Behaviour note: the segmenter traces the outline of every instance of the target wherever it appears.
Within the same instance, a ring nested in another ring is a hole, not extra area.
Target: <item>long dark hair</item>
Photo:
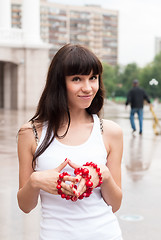
[[[39,101],[37,109],[35,114],[31,120],[42,124],[47,121],[47,130],[46,135],[42,143],[37,150],[33,158],[33,164],[37,157],[41,155],[50,144],[53,140],[55,136],[61,138],[65,136],[69,128],[70,124],[70,115],[67,102],[67,97],[65,77],[75,75],[89,75],[92,71],[94,75],[99,75],[99,87],[98,91],[91,104],[86,110],[90,114],[95,114],[99,115],[99,113],[102,108],[104,100],[104,88],[102,78],[102,65],[98,58],[90,50],[85,47],[78,45],[67,44],[60,49],[56,54],[52,60],[48,72],[47,77],[46,84]],[[68,126],[66,131],[63,136],[58,136],[58,131],[61,125],[65,119],[68,119]]]

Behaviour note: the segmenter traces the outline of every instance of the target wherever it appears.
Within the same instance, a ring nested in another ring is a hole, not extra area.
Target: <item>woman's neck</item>
[[[90,120],[91,118],[91,116],[86,112],[88,111],[84,110],[72,111],[74,110],[70,111],[70,115],[71,123],[73,122],[77,123],[86,122]]]

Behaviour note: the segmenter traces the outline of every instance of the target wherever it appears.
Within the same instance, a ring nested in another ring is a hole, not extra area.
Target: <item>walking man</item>
[[[133,132],[131,133],[135,134],[136,130],[135,122],[134,121],[134,117],[135,113],[137,113],[139,122],[139,129],[140,127],[139,133],[141,136],[143,129],[143,112],[144,100],[146,100],[150,105],[150,100],[144,89],[143,90],[140,86],[139,88],[139,82],[136,78],[134,81],[133,79],[133,88],[128,92],[127,99],[125,105],[127,106],[129,104],[131,105],[130,120],[131,126],[133,130]]]

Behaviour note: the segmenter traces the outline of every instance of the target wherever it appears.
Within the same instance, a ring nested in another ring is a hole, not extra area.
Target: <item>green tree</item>
[[[157,97],[161,98],[161,53],[157,55],[156,55],[153,62],[152,63],[152,74],[153,78],[157,80],[158,81],[158,85],[156,86],[154,85],[152,86],[154,90],[153,91],[154,96]]]
[[[115,96],[116,83],[117,79],[116,76],[116,72],[115,67],[109,65],[105,63],[103,63],[103,80],[105,87],[106,93],[106,97],[110,97]]]
[[[157,98],[161,98],[161,53],[157,55],[156,55],[154,59],[151,63],[147,65],[141,70],[141,74],[140,76],[141,80],[141,84],[145,89],[150,97],[154,98],[159,97]],[[156,79],[158,81],[158,85],[150,85],[149,83],[152,79]]]
[[[142,68],[138,67],[137,63],[132,63],[128,64],[124,67],[117,65],[119,66],[112,66],[105,63],[103,63],[103,79],[106,91],[106,97],[113,97],[117,96],[124,97],[128,94],[127,93],[132,86],[132,82],[134,79],[138,79],[140,83],[140,86],[144,88],[150,97],[156,98],[157,97],[161,99],[161,53],[157,55],[156,55],[153,61]],[[152,79],[156,79],[158,81],[158,85],[152,85],[152,87],[149,83]]]
[[[149,83],[152,78],[153,80],[153,68],[151,63],[145,66],[145,67],[141,69],[140,76],[140,80],[139,78],[140,84],[140,86],[144,88],[147,93],[150,97],[154,97],[153,92],[153,88]]]
[[[131,63],[127,65],[124,70],[120,75],[120,80],[122,83],[123,88],[125,93],[127,93],[132,86],[132,81],[135,79],[139,79],[140,73],[140,69],[137,65],[136,63]]]

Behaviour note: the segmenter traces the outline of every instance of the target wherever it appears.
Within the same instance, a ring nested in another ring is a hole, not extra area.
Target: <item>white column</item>
[[[4,68],[4,108],[6,109],[10,109],[11,107],[11,67],[10,63],[5,63]]]
[[[23,4],[22,23],[22,28],[24,32],[24,39],[26,43],[40,43],[41,39],[40,41],[40,1],[38,0],[23,0]]]
[[[0,0],[0,29],[10,29],[11,27],[11,5],[10,0]]]

